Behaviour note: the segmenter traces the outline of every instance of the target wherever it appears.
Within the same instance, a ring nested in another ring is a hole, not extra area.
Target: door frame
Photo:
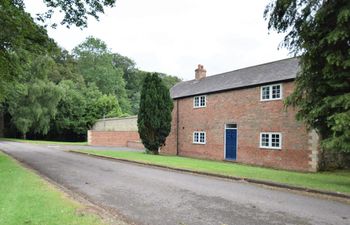
[[[238,132],[238,127],[236,123],[225,123],[224,126],[224,160],[237,161],[238,157]],[[228,129],[235,130],[237,131],[236,134],[236,159],[227,159],[226,156],[226,130]],[[227,125],[236,125],[236,127],[234,128],[228,128]]]

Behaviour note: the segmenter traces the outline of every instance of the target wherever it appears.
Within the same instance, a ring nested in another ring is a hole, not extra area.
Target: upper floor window
[[[272,100],[282,99],[282,85],[280,84],[275,84],[273,85],[262,86],[261,89],[261,101],[265,101]]]
[[[193,105],[194,103],[194,108],[206,107],[206,96],[204,95],[202,96],[196,96],[194,97],[194,101]]]
[[[193,143],[198,144],[205,144],[206,142],[206,133],[202,131],[195,131],[193,134]]]
[[[281,149],[282,143],[282,135],[281,133],[263,132],[265,133],[260,133],[260,148]]]

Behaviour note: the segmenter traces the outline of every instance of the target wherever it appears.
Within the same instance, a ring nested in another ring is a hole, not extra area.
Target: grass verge
[[[0,224],[13,225],[25,224],[36,225],[102,225],[103,223],[101,219],[95,215],[90,213],[87,213],[83,206],[65,197],[63,193],[59,191],[36,175],[26,170],[9,157],[1,152],[0,153]]]
[[[24,143],[37,144],[41,144],[64,145],[74,145],[83,146],[87,145],[87,142],[67,142],[53,141],[35,140],[28,140],[12,138],[0,138],[0,141],[6,141],[19,142]]]
[[[189,170],[235,177],[255,179],[265,181],[269,181],[291,185],[299,187],[316,189],[320,190],[350,194],[350,170],[345,170],[328,172],[308,173],[296,172],[272,169],[245,165],[233,163],[196,159],[176,156],[152,155],[146,154],[142,152],[109,151],[94,150],[79,150],[79,152],[111,157],[119,159],[124,159],[139,162],[163,166],[180,169],[185,169]]]

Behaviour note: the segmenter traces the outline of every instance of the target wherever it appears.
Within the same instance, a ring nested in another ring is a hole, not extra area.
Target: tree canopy
[[[88,37],[83,43],[74,48],[73,53],[77,60],[77,64],[79,72],[84,76],[86,83],[95,83],[101,92],[105,94],[109,94],[117,96],[118,99],[123,112],[130,113],[130,104],[127,97],[125,86],[125,82],[123,78],[123,68],[119,68],[113,65],[115,61],[113,55],[107,48],[107,46],[102,40],[91,37]]]
[[[114,7],[115,0],[102,1],[98,0],[67,1],[53,0],[43,0],[49,10],[35,19],[26,11],[23,0],[2,0],[0,4],[0,62],[0,115],[5,114],[6,133],[15,136],[20,134],[24,136],[33,137],[78,140],[84,139],[87,131],[99,118],[121,116],[138,113],[140,98],[140,92],[146,72],[137,69],[136,64],[132,59],[110,50],[104,41],[90,36],[82,43],[75,47],[72,52],[62,49],[48,36],[46,28],[48,24],[54,24],[49,20],[56,9],[65,15],[60,24],[68,26],[87,27],[87,17],[91,16],[97,19],[99,14],[104,12],[104,7]],[[161,79],[165,79],[170,87],[180,80],[176,77],[165,75]]]
[[[0,36],[0,103],[4,100],[8,91],[8,83],[13,82],[21,75],[23,69],[22,65],[28,63],[29,57],[44,54],[57,48],[53,40],[48,37],[45,27],[55,10],[58,10],[65,15],[60,23],[67,26],[74,25],[78,27],[87,27],[87,20],[89,15],[98,20],[99,14],[104,12],[104,7],[113,7],[116,0],[94,0],[72,1],[50,0],[43,0],[48,8],[47,12],[43,14],[38,14],[37,20],[44,23],[41,25],[37,24],[31,16],[25,10],[25,5],[23,0],[2,0],[0,3],[0,25],[1,29]]]
[[[88,16],[93,16],[97,21],[99,18],[99,14],[104,12],[104,7],[114,7],[116,0],[87,0],[73,1],[51,0],[42,0],[46,5],[48,9],[46,13],[42,14],[38,14],[38,19],[44,22],[48,19],[50,19],[54,13],[58,9],[64,16],[60,24],[65,25],[69,28],[72,24],[78,27],[87,27]],[[20,2],[23,4],[23,0],[17,0],[15,1]],[[56,26],[55,22],[52,26]]]
[[[12,86],[8,100],[8,111],[12,118],[13,123],[20,133],[25,137],[27,133],[31,130],[35,133],[47,134],[50,129],[50,122],[52,118],[54,118],[57,112],[57,105],[61,98],[61,93],[59,88],[52,82],[48,80],[48,73],[51,73],[52,61],[43,55],[34,60],[28,68],[28,75],[21,79],[21,83],[18,83]]]
[[[52,51],[28,57],[25,64],[21,65],[22,71],[15,80],[6,84],[9,88],[8,94],[4,101],[1,105],[10,122],[8,127],[14,136],[18,131],[22,136],[70,140],[81,140],[85,138],[87,130],[94,124],[97,119],[108,117],[118,117],[138,113],[142,85],[147,73],[136,68],[136,63],[127,57],[110,51],[103,41],[89,36],[85,41],[77,46],[71,54],[65,50],[57,48]],[[171,86],[180,81],[177,77],[161,74],[161,79]]]
[[[310,129],[315,129],[319,134],[322,140],[322,145],[324,149],[350,152],[350,41],[350,1],[346,0],[276,0],[269,4],[265,11],[265,18],[269,19],[268,28],[287,33],[284,40],[283,45],[300,58],[300,65],[301,69],[296,79],[296,86],[292,95],[287,98],[286,103],[289,106],[293,106],[298,108],[297,118],[304,121]]]
[[[48,51],[54,46],[54,42],[48,36],[46,30],[42,27],[37,25],[31,17],[30,14],[25,12],[23,2],[20,1],[4,0],[0,2],[0,25],[1,29],[0,36],[0,102],[3,101],[8,91],[9,83],[15,81],[20,76],[23,71],[23,67],[28,61],[31,56],[36,56],[44,53]]]

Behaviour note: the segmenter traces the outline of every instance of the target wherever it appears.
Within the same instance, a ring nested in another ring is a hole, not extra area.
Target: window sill
[[[260,99],[261,102],[265,102],[272,101],[282,100],[282,98],[277,98],[275,99]]]
[[[282,150],[282,148],[280,147],[267,147],[261,146],[258,148],[265,150]]]

